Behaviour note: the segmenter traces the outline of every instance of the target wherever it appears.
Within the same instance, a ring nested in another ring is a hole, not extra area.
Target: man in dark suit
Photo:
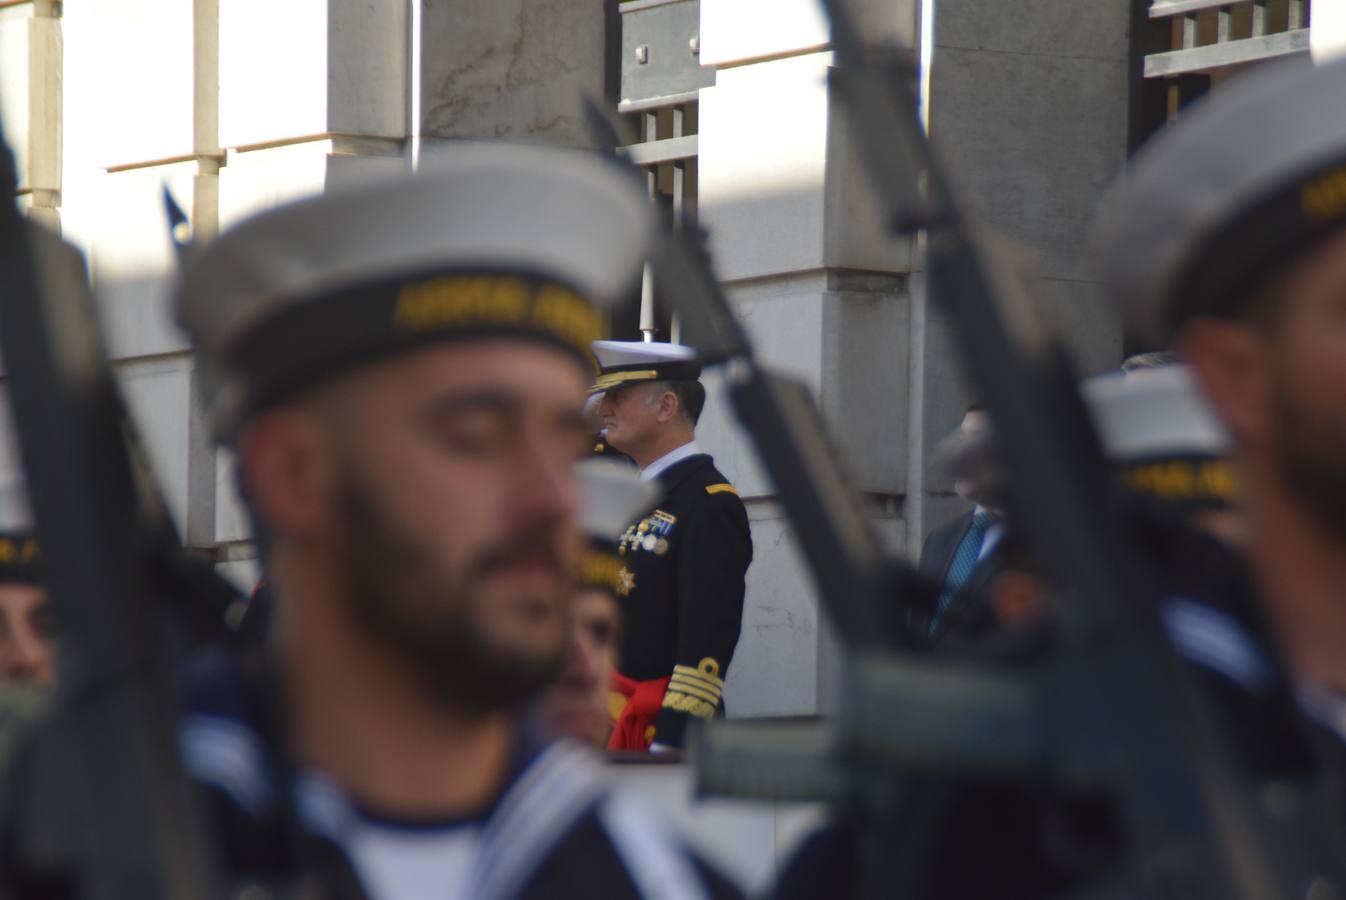
[[[615,688],[624,697],[609,747],[623,751],[680,747],[687,722],[693,718],[708,719],[723,712],[723,683],[740,631],[747,569],[753,554],[746,511],[734,488],[695,441],[695,429],[706,395],[698,380],[700,367],[689,347],[662,343],[599,341],[593,346],[601,371],[594,390],[605,392],[599,410],[607,443],[636,460],[643,479],[660,481],[664,499],[653,513],[626,528],[618,548],[624,562],[618,594],[624,609],[624,633]]]
[[[969,579],[980,561],[987,556],[1003,532],[998,506],[992,498],[981,496],[974,486],[983,480],[961,476],[955,478],[955,490],[960,496],[974,503],[973,509],[931,532],[925,540],[918,565],[921,572],[944,586],[930,614],[930,627],[935,627],[958,591]],[[984,406],[975,404],[968,408],[958,429],[943,441],[935,456],[936,465],[953,458],[965,456],[964,447],[989,428],[989,420]],[[965,471],[970,462],[960,458],[960,468]]]

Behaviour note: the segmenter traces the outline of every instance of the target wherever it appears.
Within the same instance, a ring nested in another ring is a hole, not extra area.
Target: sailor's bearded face
[[[393,390],[391,406],[371,413],[379,421],[344,454],[337,503],[337,554],[352,611],[360,624],[414,672],[436,699],[458,714],[484,714],[528,700],[554,678],[561,666],[567,635],[569,598],[581,543],[573,523],[575,499],[572,465],[587,441],[580,413],[586,380],[579,366],[554,350],[505,342],[426,352],[417,365],[395,373],[405,395]]]
[[[1267,328],[1265,366],[1268,372],[1266,439],[1277,473],[1296,502],[1324,531],[1346,546],[1346,232],[1332,239],[1297,266],[1280,282],[1279,312]]]

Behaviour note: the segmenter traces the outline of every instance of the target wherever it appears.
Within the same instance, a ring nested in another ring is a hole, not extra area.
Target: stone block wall
[[[75,0],[63,3],[39,0],[0,7],[0,102],[9,139],[19,152],[30,211],[60,229],[88,255],[110,354],[176,519],[190,545],[217,549],[228,570],[249,587],[255,575],[245,518],[234,494],[228,459],[211,447],[195,401],[196,382],[186,342],[172,321],[168,292],[175,261],[160,195],[166,186],[187,212],[199,239],[209,240],[220,228],[283,200],[322,190],[331,180],[357,176],[366,168],[404,164],[409,122],[409,4],[344,0],[296,0],[281,4],[249,0]],[[11,447],[5,448],[5,466],[18,464]]]
[[[856,486],[873,500],[875,527],[896,552],[903,541],[908,378],[907,327],[911,249],[909,242],[884,238],[878,224],[875,199],[857,162],[847,124],[834,108],[826,85],[831,59],[825,22],[813,0],[701,0],[701,64],[716,67],[715,85],[700,90],[699,215],[709,235],[716,268],[764,363],[800,379],[814,391],[830,436]],[[713,389],[701,435],[748,503],[755,544],[742,637],[726,684],[726,705],[737,715],[805,714],[828,710],[833,700],[836,649],[810,575],[800,557],[791,531],[747,436],[733,423],[725,395]],[[856,3],[872,30],[909,43],[917,30],[913,3]]]
[[[246,518],[233,495],[230,461],[211,450],[193,400],[196,384],[184,340],[170,319],[167,290],[173,257],[159,195],[167,184],[203,238],[260,209],[414,157],[423,142],[501,138],[589,144],[580,97],[613,97],[616,10],[605,0],[415,0],[379,3],[357,0],[33,0],[0,4],[0,112],[22,162],[24,206],[88,252],[109,342],[178,521],[193,546],[214,547],[245,582],[252,578]],[[927,475],[925,460],[935,441],[957,422],[969,394],[946,324],[928,305],[919,256],[909,242],[883,238],[872,189],[855,156],[853,127],[827,96],[828,34],[816,0],[700,0],[699,62],[716,76],[698,100],[698,208],[721,276],[764,360],[802,379],[816,394],[832,439],[872,508],[875,527],[896,551],[914,552],[926,531],[961,508],[947,485]],[[935,8],[929,113],[933,135],[972,213],[1029,251],[1038,268],[1034,291],[1044,311],[1067,334],[1086,371],[1111,366],[1120,353],[1120,328],[1098,303],[1079,256],[1080,240],[1098,193],[1121,165],[1126,142],[1126,1],[1078,0],[1067,14],[1059,3],[986,4],[975,0],[937,0]],[[736,715],[811,713],[828,707],[834,645],[772,487],[714,375],[701,436],[748,503],[756,547],[742,641],[728,680],[728,704]],[[915,46],[922,22],[921,0],[852,0],[866,34]],[[13,466],[11,450],[0,447],[0,468]]]

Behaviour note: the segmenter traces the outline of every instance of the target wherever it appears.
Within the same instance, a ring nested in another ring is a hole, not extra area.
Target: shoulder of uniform
[[[698,493],[703,492],[708,495],[727,494],[738,496],[738,490],[730,481],[714,464],[711,460],[707,459],[706,464],[700,467],[694,477]]]
[[[731,506],[741,506],[742,502],[738,488],[721,472],[716,468],[712,466],[703,473],[697,493],[718,501],[730,501]]]

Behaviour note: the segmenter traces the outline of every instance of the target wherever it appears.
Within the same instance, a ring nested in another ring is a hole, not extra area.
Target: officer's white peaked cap
[[[1102,203],[1091,241],[1091,253],[1106,291],[1126,311],[1129,327],[1149,341],[1167,343],[1182,323],[1196,316],[1236,314],[1271,275],[1346,222],[1346,59],[1316,66],[1306,59],[1267,65],[1239,76],[1191,106],[1141,148]]]
[[[325,194],[285,205],[240,223],[191,256],[177,293],[177,315],[201,358],[208,409],[218,434],[225,437],[247,414],[325,375],[421,340],[495,331],[546,334],[587,360],[589,342],[602,335],[602,308],[612,305],[637,283],[653,234],[651,205],[637,183],[610,163],[591,153],[526,146],[465,143],[426,161],[419,170],[334,187]]]
[[[622,341],[600,340],[592,342],[592,351],[599,367],[599,374],[593,389],[597,393],[631,382],[698,378],[700,373],[700,364],[694,349],[684,345],[662,342]]]

